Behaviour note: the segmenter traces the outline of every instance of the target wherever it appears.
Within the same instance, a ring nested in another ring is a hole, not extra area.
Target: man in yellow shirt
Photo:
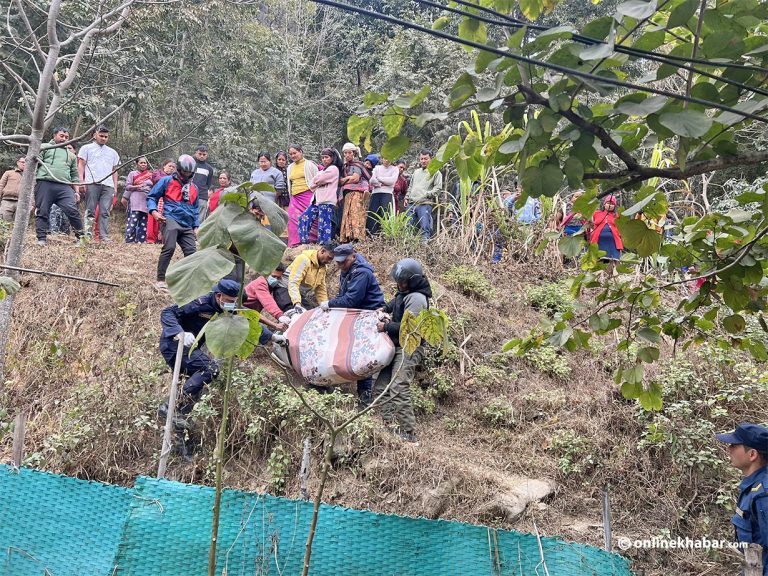
[[[333,250],[335,246],[331,243],[322,245],[318,250],[305,250],[293,261],[286,271],[289,295],[294,306],[294,310],[299,313],[303,313],[305,309],[302,305],[302,300],[300,290],[302,286],[312,289],[319,304],[327,303],[329,299],[326,283],[326,274],[327,266],[334,258]]]

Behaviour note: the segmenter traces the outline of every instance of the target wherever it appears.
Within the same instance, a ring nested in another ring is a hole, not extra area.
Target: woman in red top
[[[612,195],[608,195],[603,200],[603,209],[595,212],[592,221],[592,230],[590,234],[590,244],[598,244],[598,248],[606,253],[602,258],[604,261],[608,261],[612,263],[620,259],[623,248],[623,243],[615,221],[618,215],[616,211],[617,205],[616,197]]]
[[[224,189],[230,187],[231,183],[231,177],[227,171],[221,171],[218,178],[219,188],[209,197],[208,204],[208,213],[211,213],[218,207],[221,195]]]
[[[171,175],[176,171],[176,162],[172,159],[166,159],[161,163],[161,168],[153,171],[151,179],[153,186],[162,178],[166,176]],[[163,243],[161,232],[160,221],[150,217],[147,223],[147,232],[146,243]],[[158,200],[158,210],[162,215],[163,211],[163,199]]]

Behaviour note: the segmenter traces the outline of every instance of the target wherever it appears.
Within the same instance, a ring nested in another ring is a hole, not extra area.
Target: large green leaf
[[[406,310],[401,320],[401,324],[399,338],[402,347],[405,353],[411,355],[421,343],[421,337],[418,332],[418,327],[417,316],[408,310]]]
[[[627,0],[617,6],[617,14],[630,17],[636,19],[642,19],[650,17],[656,11],[657,5],[657,0],[646,1],[644,0]]]
[[[211,353],[217,358],[228,358],[238,354],[249,335],[249,320],[243,316],[227,313],[215,315],[205,326],[204,329],[206,345]]]
[[[255,272],[264,275],[271,273],[280,261],[285,250],[286,246],[277,236],[268,230],[250,214],[243,214],[234,219],[228,230],[238,253]]]
[[[249,329],[247,337],[240,348],[237,353],[237,357],[244,359],[250,356],[258,343],[262,330],[262,326],[259,321],[260,315],[256,310],[242,310],[237,313],[248,320]]]
[[[390,106],[385,112],[381,118],[381,121],[388,138],[393,138],[399,134],[406,119],[404,112],[399,106]]]
[[[663,108],[667,101],[667,98],[663,96],[653,96],[637,102],[629,101],[622,101],[615,106],[615,110],[623,114],[630,116],[644,116],[657,112]]]
[[[558,248],[560,252],[568,258],[573,259],[577,258],[585,247],[584,236],[580,235],[576,235],[574,236],[563,236],[558,243]]]
[[[481,44],[485,44],[487,40],[487,27],[484,22],[468,16],[464,16],[460,22],[458,29],[458,34],[460,38],[476,42]],[[472,51],[472,48],[464,46],[467,51]]]
[[[347,128],[347,135],[350,141],[356,144],[360,141],[365,134],[371,130],[374,119],[371,117],[363,117],[356,115],[351,115],[348,121]]]
[[[466,72],[463,72],[458,78],[451,89],[448,99],[448,104],[451,109],[455,109],[476,93],[473,77]]]
[[[288,215],[283,209],[270,199],[260,192],[255,191],[249,193],[249,196],[254,196],[258,201],[262,211],[264,212],[269,221],[269,224],[273,234],[279,236],[283,233],[287,226],[288,220]],[[252,184],[248,183],[241,186],[247,189],[256,189],[260,184]]]
[[[674,28],[678,26],[685,26],[696,11],[700,4],[700,0],[685,0],[673,9],[667,23],[668,28]]]
[[[702,112],[691,110],[683,110],[678,112],[672,112],[664,113],[659,116],[659,122],[678,136],[694,138],[699,138],[708,132],[712,125],[712,119]]]
[[[421,311],[417,317],[417,323],[419,327],[419,333],[427,342],[431,346],[436,347],[446,345],[448,340],[447,331],[449,321],[447,315],[442,311],[436,308],[430,308]]]
[[[238,203],[230,202],[228,203],[220,204],[218,208],[208,216],[198,231],[198,237],[201,248],[216,247],[228,248],[231,242],[227,229],[232,220],[238,215],[245,211]]]
[[[717,30],[703,38],[702,49],[708,58],[714,59],[715,58],[721,59],[736,60],[746,51],[746,47],[741,37],[737,34],[730,30]]]
[[[658,251],[661,244],[662,236],[654,230],[647,227],[644,221],[637,219],[629,219],[621,217],[617,221],[617,225],[623,242],[626,247],[635,250],[639,256],[644,257],[650,256]]]
[[[553,10],[559,0],[518,0],[518,4],[521,11],[525,17],[532,21],[537,19],[541,14],[547,14]]]
[[[215,283],[232,271],[235,265],[234,255],[223,249],[211,246],[183,258],[170,266],[168,270],[166,279],[172,298],[180,305],[185,304],[204,294],[210,292]]]
[[[553,197],[560,189],[563,183],[563,173],[558,166],[554,164],[547,163],[542,165],[526,168],[523,174],[523,188],[530,196],[537,197],[544,196]]]
[[[384,145],[381,150],[381,155],[385,158],[393,162],[397,161],[408,149],[410,145],[410,139],[406,136],[401,134],[393,138],[390,138]]]
[[[732,334],[736,334],[742,332],[746,327],[746,322],[743,316],[739,314],[734,314],[724,318],[722,321],[723,328],[728,332]]]
[[[563,169],[567,178],[568,184],[571,189],[578,189],[581,185],[583,180],[584,170],[582,162],[576,156],[569,156],[564,165]]]

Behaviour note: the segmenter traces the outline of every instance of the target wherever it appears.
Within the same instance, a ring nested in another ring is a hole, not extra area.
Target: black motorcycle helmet
[[[422,266],[417,260],[410,258],[405,258],[397,262],[391,270],[390,276],[398,283],[403,282],[410,288],[411,288],[423,278],[424,274]]]
[[[179,156],[177,163],[177,172],[180,178],[184,182],[186,182],[192,178],[195,172],[196,166],[196,162],[194,158],[187,154]]]

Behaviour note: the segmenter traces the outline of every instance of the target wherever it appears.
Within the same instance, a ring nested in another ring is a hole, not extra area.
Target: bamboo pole
[[[161,452],[157,475],[158,478],[164,478],[168,460],[172,447],[171,439],[173,428],[173,423],[178,393],[178,383],[180,375],[181,363],[184,351],[184,332],[177,334],[178,344],[169,398]]]
[[[17,414],[14,420],[14,429],[12,449],[12,462],[15,467],[20,467],[23,460],[24,448],[26,418],[26,414],[22,411]]]

